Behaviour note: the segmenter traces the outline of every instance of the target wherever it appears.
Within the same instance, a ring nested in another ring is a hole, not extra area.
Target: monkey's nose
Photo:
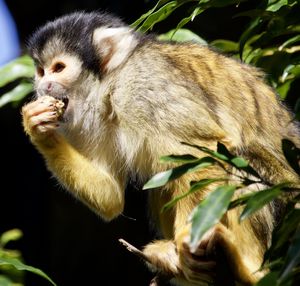
[[[53,88],[53,86],[51,82],[49,82],[46,86],[46,88],[47,92],[51,92],[51,91]]]
[[[37,90],[39,95],[49,95],[54,97],[58,97],[63,95],[66,91],[64,87],[60,84],[58,82],[50,81],[45,81],[47,82],[42,82],[39,86]]]

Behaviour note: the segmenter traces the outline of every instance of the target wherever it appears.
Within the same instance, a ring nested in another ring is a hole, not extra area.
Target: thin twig
[[[124,246],[125,246],[128,251],[132,253],[146,262],[151,264],[151,262],[149,258],[141,251],[134,246],[129,243],[123,239],[119,239],[119,242]],[[151,281],[149,285],[150,286],[156,286],[163,285],[171,279],[172,277],[167,276],[162,273],[157,273],[157,274]]]
[[[127,250],[140,258],[151,264],[151,263],[148,257],[141,251],[134,246],[129,243],[123,239],[119,239],[119,241],[122,245],[126,247]]]

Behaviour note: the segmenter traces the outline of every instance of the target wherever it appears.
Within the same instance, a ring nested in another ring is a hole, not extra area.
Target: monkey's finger
[[[200,271],[204,270],[207,271],[211,271],[215,270],[216,266],[216,262],[212,260],[205,260],[201,258],[186,254],[187,255],[183,255],[182,262],[192,270],[195,271]]]
[[[22,108],[22,113],[24,117],[29,118],[33,116],[35,116],[48,111],[55,111],[55,103],[49,103],[39,102],[35,101],[28,104]]]
[[[51,122],[56,122],[57,120],[58,115],[57,112],[53,111],[55,112],[51,111],[53,112],[48,112],[42,113],[36,116],[31,117],[28,121],[27,123],[29,128],[32,129],[39,125]]]
[[[41,124],[35,127],[35,131],[41,134],[48,133],[56,130],[58,126],[58,124],[56,123],[52,123],[48,122],[50,123]]]

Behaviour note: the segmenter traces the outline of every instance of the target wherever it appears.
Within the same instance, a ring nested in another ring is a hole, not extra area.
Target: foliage
[[[178,41],[187,40],[194,41],[198,39],[189,30],[181,28],[209,9],[216,9],[228,6],[247,4],[245,9],[234,17],[247,17],[248,23],[236,42],[229,39],[214,39],[208,44],[249,64],[255,65],[265,71],[271,84],[283,100],[294,95],[296,89],[292,87],[300,83],[300,0],[264,0],[259,2],[247,0],[183,0],[171,1],[161,0],[148,12],[142,16],[132,25],[141,31],[149,31],[158,23],[164,20],[179,8],[183,11],[187,11],[188,15],[179,21],[176,28],[165,34],[160,36],[161,40],[174,40]],[[226,165],[251,175],[252,180],[245,178],[240,185],[226,185],[226,178],[209,178],[196,182],[192,182],[190,189],[184,194],[175,198],[164,206],[163,212],[173,206],[181,199],[214,183],[219,182],[219,187],[209,194],[194,210],[191,216],[192,228],[190,245],[192,250],[196,248],[198,242],[206,231],[216,224],[227,210],[239,206],[243,208],[240,217],[240,221],[244,220],[273,200],[288,191],[292,190],[287,182],[272,186],[263,181],[251,166],[243,159],[230,154],[225,147],[219,144],[217,151],[209,150],[203,147],[193,146],[210,155],[203,158],[196,158],[189,155],[164,157],[163,161],[178,165],[171,169],[156,175],[146,184],[144,188],[154,188],[165,184],[185,174],[196,171],[198,162],[202,168],[206,168],[214,164],[218,164],[226,169]],[[271,271],[256,284],[260,286],[279,286],[294,285],[300,281],[300,195],[288,204],[287,213],[273,233],[272,243],[265,256],[263,267],[268,267]],[[300,151],[291,141],[283,140],[283,151],[292,168],[300,175],[299,158]],[[245,186],[249,186],[258,182],[267,185],[265,190],[244,195],[232,201],[234,192]],[[300,119],[300,101],[298,98],[295,106],[296,118]],[[204,161],[208,165],[203,165]]]
[[[167,184],[185,174],[199,170],[193,167],[204,158],[206,162],[211,157],[210,164],[202,168],[206,168],[213,164],[217,164],[225,170],[230,170],[225,166],[236,169],[252,176],[250,180],[246,175],[240,177],[240,184],[236,185],[226,185],[226,178],[219,178],[203,179],[197,182],[191,182],[190,189],[184,194],[175,198],[164,206],[162,212],[172,207],[180,200],[194,192],[199,191],[211,184],[218,182],[225,182],[217,187],[195,208],[190,217],[192,228],[190,246],[192,251],[196,249],[198,244],[205,232],[218,223],[227,210],[241,205],[243,209],[240,216],[240,221],[244,220],[273,200],[280,197],[284,192],[295,190],[289,183],[282,183],[269,187],[262,191],[258,192],[249,193],[234,200],[232,200],[235,191],[253,184],[268,184],[256,173],[255,178],[253,175],[252,167],[244,160],[229,153],[225,146],[219,143],[217,152],[203,147],[193,146],[211,155],[207,157],[197,158],[189,155],[175,156],[165,156],[162,161],[165,162],[180,164],[170,170],[154,175],[146,185],[148,189],[162,187],[162,181]],[[271,272],[264,277],[257,285],[262,286],[283,286],[290,285],[299,279],[300,261],[300,195],[290,202],[287,208],[287,214],[273,233],[272,245],[266,253],[264,265],[270,268]],[[284,145],[285,153],[292,153],[296,154],[300,151],[290,140],[289,143]],[[176,174],[174,177],[168,174]],[[191,169],[191,164],[195,164]]]
[[[31,82],[34,74],[34,67],[32,59],[28,56],[23,56],[11,62],[4,66],[0,70],[0,88],[2,88],[9,84],[16,82],[13,86],[11,90],[3,94],[0,99],[0,107],[1,107],[8,103],[13,102],[18,102],[31,92],[33,91],[33,87]]]
[[[23,271],[28,271],[40,276],[49,281],[52,285],[57,286],[44,272],[37,268],[32,267],[25,264],[21,261],[23,260],[20,252],[16,250],[7,249],[7,245],[9,242],[19,240],[22,236],[22,232],[18,229],[15,229],[4,232],[0,237],[0,286],[20,286],[24,285],[23,282],[24,278]]]
[[[179,30],[182,38],[194,41],[194,36],[189,37],[187,30],[183,32],[180,29],[184,26],[198,17],[207,10],[221,8],[228,6],[233,7],[246,4],[252,8],[241,12],[234,17],[247,17],[249,21],[247,26],[239,37],[239,41],[235,42],[228,39],[216,39],[210,42],[209,44],[242,60],[247,63],[256,65],[264,70],[269,76],[270,83],[276,88],[282,99],[286,98],[294,82],[300,78],[300,2],[296,0],[264,0],[259,2],[247,0],[182,0],[172,1],[160,0],[153,9],[141,16],[133,25],[140,31],[147,31],[153,29],[154,25],[164,20],[179,8],[187,12],[188,16],[182,19],[177,25],[176,29],[160,37],[163,39],[172,39],[177,40],[175,32]],[[299,110],[300,102],[297,106]]]

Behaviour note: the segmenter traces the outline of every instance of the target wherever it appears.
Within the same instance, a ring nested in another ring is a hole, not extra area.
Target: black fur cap
[[[92,12],[88,13],[84,12],[76,12],[61,17],[47,23],[36,31],[31,37],[28,42],[28,50],[32,57],[35,55],[40,55],[48,41],[56,37],[64,43],[64,48],[67,52],[77,54],[82,61],[85,67],[96,74],[99,74],[100,70],[100,60],[92,44],[92,36],[93,32],[96,28],[104,26],[113,28],[127,26],[120,19],[109,14],[97,12]],[[40,60],[39,58],[35,58],[36,62]]]

